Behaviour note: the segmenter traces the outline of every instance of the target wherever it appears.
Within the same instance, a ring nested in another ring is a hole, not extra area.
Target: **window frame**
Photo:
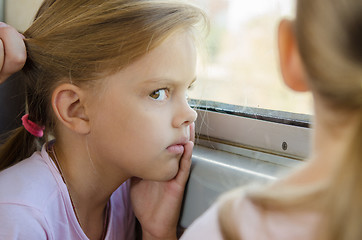
[[[285,157],[292,159],[302,160],[308,157],[310,150],[311,127],[312,117],[311,115],[272,110],[226,104],[217,102],[193,99],[189,99],[189,105],[197,111],[198,117],[195,123],[195,128],[197,140],[202,140],[203,144],[207,146],[207,141],[211,142],[224,144]]]

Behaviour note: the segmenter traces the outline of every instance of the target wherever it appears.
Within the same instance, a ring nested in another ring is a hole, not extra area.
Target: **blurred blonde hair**
[[[307,73],[310,87],[326,104],[330,110],[356,114],[359,121],[351,138],[345,140],[349,143],[347,149],[343,149],[344,155],[338,170],[332,178],[312,186],[299,187],[287,186],[282,187],[277,185],[256,190],[247,190],[242,192],[265,213],[270,210],[279,211],[313,210],[321,214],[322,221],[319,227],[320,231],[315,235],[315,239],[326,239],[331,240],[344,239],[353,240],[362,239],[362,229],[360,223],[362,215],[362,129],[362,2],[358,0],[298,0],[297,7],[297,14],[295,22],[295,32],[303,64]],[[242,196],[240,191],[235,191],[223,198],[219,212],[219,221],[222,233],[225,239],[241,239],[235,221],[231,216],[235,210],[233,202]]]
[[[28,57],[25,65],[22,71],[26,88],[27,107],[30,120],[45,127],[47,136],[54,130],[54,121],[50,102],[51,94],[55,87],[62,82],[69,82],[80,86],[84,84],[91,85],[103,77],[119,71],[161,44],[169,36],[179,30],[191,31],[199,26],[207,26],[207,17],[200,9],[183,1],[163,0],[79,0],[75,1],[55,0],[45,0],[40,7],[33,23],[24,33]],[[0,149],[0,170],[30,156],[46,139],[42,139],[40,143],[21,126]]]

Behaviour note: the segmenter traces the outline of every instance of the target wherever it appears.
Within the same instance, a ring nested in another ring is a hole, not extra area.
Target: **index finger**
[[[195,122],[191,123],[193,124],[190,124],[189,129],[190,127],[190,141],[195,142]]]
[[[175,178],[178,183],[183,186],[185,185],[188,179],[190,172],[192,154],[193,146],[194,146],[193,142],[189,141],[188,143],[184,145],[185,149],[180,161],[179,171],[178,172]]]

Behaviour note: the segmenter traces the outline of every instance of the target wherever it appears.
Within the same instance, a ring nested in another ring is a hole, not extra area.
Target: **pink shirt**
[[[318,230],[318,225],[320,218],[316,213],[310,212],[303,212],[299,211],[291,212],[269,211],[268,212],[262,211],[255,204],[245,197],[241,197],[236,200],[237,206],[233,214],[233,219],[236,223],[238,233],[241,238],[239,239],[248,240],[300,240],[315,239],[316,233]],[[218,221],[218,213],[219,203],[216,203],[210,208],[188,228],[182,236],[180,240],[197,240],[201,239],[214,240],[223,240]]]
[[[4,239],[9,240],[16,239],[39,240],[43,239],[72,240],[76,239],[89,240],[81,228],[75,216],[67,189],[56,166],[51,160],[43,145],[42,152],[36,152],[30,157],[11,167],[0,172],[0,239]],[[118,188],[111,196],[108,227],[106,237],[107,240],[126,239],[135,239],[135,219],[129,196],[129,191],[130,183],[127,181]]]

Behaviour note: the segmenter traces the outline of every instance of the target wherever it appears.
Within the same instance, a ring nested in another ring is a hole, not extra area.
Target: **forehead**
[[[174,34],[173,34],[157,47],[152,50],[148,53],[113,76],[125,84],[133,84],[131,85],[147,82],[154,82],[161,78],[163,82],[168,80],[167,79],[174,81],[180,81],[184,82],[186,80],[190,81],[195,78],[196,60],[196,50],[193,38],[188,32],[179,32]]]

